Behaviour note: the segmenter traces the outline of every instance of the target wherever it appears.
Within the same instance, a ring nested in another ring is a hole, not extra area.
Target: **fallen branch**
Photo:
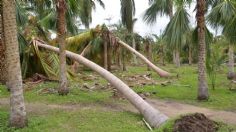
[[[148,124],[144,118],[143,119],[143,120],[145,124],[151,132],[152,131],[153,131],[152,127]]]

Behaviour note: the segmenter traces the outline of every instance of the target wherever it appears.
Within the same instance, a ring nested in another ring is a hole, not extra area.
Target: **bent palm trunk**
[[[117,42],[127,49],[135,54],[141,59],[151,68],[161,76],[159,77],[169,77],[170,75],[171,74],[161,69],[156,66],[145,57],[134,49],[127,44],[120,40]]]
[[[149,124],[154,127],[158,127],[162,124],[168,120],[168,117],[165,115],[161,113],[145,101],[137,94],[131,89],[123,82],[118,78],[111,73],[93,62],[92,62],[81,56],[76,54],[69,51],[66,51],[66,56],[90,68],[101,75],[103,77],[109,82],[133,104],[139,111],[144,117]],[[35,41],[34,40],[34,44],[38,45],[40,47],[59,53],[59,49],[55,47],[43,44],[39,42]]]

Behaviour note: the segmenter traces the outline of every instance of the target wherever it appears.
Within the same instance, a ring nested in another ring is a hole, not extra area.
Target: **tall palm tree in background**
[[[6,52],[7,72],[8,73],[7,80],[7,85],[10,90],[11,94],[10,99],[10,108],[11,106],[10,113],[10,126],[14,127],[19,128],[25,127],[27,124],[27,120],[24,101],[23,92],[23,88],[21,72],[20,64],[19,47],[18,48],[17,32],[16,16],[15,7],[15,0],[3,0],[3,22],[4,38],[4,42],[6,46]]]
[[[132,36],[132,46],[135,50],[136,49],[136,45],[133,31],[134,29],[134,25],[137,20],[138,19],[134,19],[135,11],[135,1],[133,0],[120,0],[121,2],[121,11],[120,9],[121,15],[121,20],[123,25],[125,26],[128,31]],[[137,64],[137,59],[135,54],[133,54],[133,58],[134,64]]]
[[[174,50],[175,58],[175,63],[177,67],[180,67],[180,51],[183,45],[186,41],[186,36],[190,29],[189,22],[190,24],[189,15],[186,9],[186,1],[182,0],[180,0],[175,2],[176,11],[174,14],[174,15],[168,24],[164,32],[164,37],[165,35],[168,39],[167,40],[168,47]]]
[[[66,55],[65,51],[66,43],[65,38],[66,40],[66,18],[67,4],[65,0],[58,0],[56,1],[57,17],[57,39],[60,49],[59,47],[60,51],[59,55],[60,61],[60,86],[58,92],[61,95],[67,95],[69,93],[67,77],[66,60]]]
[[[205,64],[206,56],[206,49],[205,32],[206,28],[205,23],[205,17],[206,5],[206,1],[204,0],[197,0],[197,4],[196,9],[197,7],[197,12],[196,16],[197,22],[198,40],[199,51],[198,52],[198,96],[198,100],[207,100],[209,95],[208,94],[208,86],[206,80],[206,68]]]
[[[234,56],[235,40],[236,29],[234,25],[236,24],[235,21],[236,15],[236,5],[234,1],[226,0],[220,0],[218,1],[213,1],[215,2],[211,3],[212,7],[212,9],[207,18],[208,21],[210,25],[214,28],[223,27],[223,33],[224,35],[227,39],[229,44],[228,53],[228,70],[229,74],[234,72]]]
[[[156,20],[158,15],[162,16],[166,15],[169,16],[170,19],[172,19],[173,15],[173,0],[149,0],[149,1],[151,5],[145,12],[143,19],[146,23],[151,25],[152,24],[156,23]],[[177,52],[173,51],[173,63],[177,64],[176,63],[176,53]]]
[[[156,22],[156,18],[158,14],[162,15],[160,16],[167,15],[170,17],[170,21],[167,26],[164,33],[164,36],[166,36],[170,39],[167,39],[167,43],[170,48],[173,49],[173,60],[177,67],[181,66],[180,65],[180,50],[185,40],[185,36],[188,31],[190,30],[189,23],[189,15],[186,10],[186,4],[190,4],[192,2],[190,1],[180,0],[176,1],[170,0],[151,0],[152,5],[146,10],[143,20],[144,19],[148,24],[152,24]],[[173,6],[177,7],[176,8],[176,11],[173,16]]]

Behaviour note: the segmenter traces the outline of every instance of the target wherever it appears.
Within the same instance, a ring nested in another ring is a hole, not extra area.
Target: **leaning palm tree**
[[[26,126],[27,124],[27,120],[24,102],[23,92],[22,77],[21,75],[20,60],[18,45],[17,34],[17,30],[15,6],[15,1],[13,0],[3,0],[3,20],[4,42],[6,46],[6,52],[7,72],[8,73],[7,80],[7,85],[10,90],[11,94],[10,99],[10,108],[11,106],[10,113],[10,126],[13,127],[21,128]]]
[[[66,36],[66,10],[67,4],[65,0],[58,0],[56,1],[57,13],[57,33],[58,37],[57,39],[59,44],[60,50],[59,59],[60,57],[60,86],[58,92],[61,95],[67,95],[69,93],[67,77],[66,72],[67,74],[66,67],[66,56],[65,52],[66,46],[66,40],[65,42]]]
[[[153,127],[158,127],[164,123],[168,120],[168,117],[160,112],[154,108],[140,97],[140,96],[131,89],[123,82],[118,78],[108,71],[104,69],[98,65],[94,63],[79,55],[69,51],[66,51],[66,56],[90,68],[99,74],[103,77],[109,82],[131,102],[139,111],[144,117],[145,120]],[[34,44],[38,46],[46,49],[52,51],[59,53],[59,49],[52,46],[47,45],[44,43],[43,43],[36,40],[35,39]]]
[[[206,68],[205,64],[206,58],[206,49],[205,32],[206,28],[205,23],[205,17],[206,1],[204,0],[197,0],[197,14],[196,14],[198,34],[198,44],[199,48],[198,55],[198,96],[198,100],[207,100],[209,95],[208,94],[208,87],[206,79]]]
[[[153,63],[144,56],[127,44],[119,39],[113,39],[116,38],[111,32],[106,30],[108,28],[101,28],[100,26],[96,27],[98,28],[92,29],[91,28],[92,34],[90,32],[86,32],[80,35],[73,37],[68,38],[66,43],[72,47],[74,46],[72,45],[80,45],[82,41],[78,38],[86,38],[86,40],[92,39],[97,38],[95,37],[101,38],[105,41],[110,41],[108,42],[112,45],[119,45],[132,53],[133,53],[142,60],[151,68],[158,74],[162,77],[169,77],[170,75],[171,74],[167,72],[154,65]],[[102,34],[107,34],[105,38],[102,38],[105,36]],[[87,40],[86,42],[88,42]],[[69,47],[68,49],[70,49]],[[82,36],[84,37],[81,37]]]

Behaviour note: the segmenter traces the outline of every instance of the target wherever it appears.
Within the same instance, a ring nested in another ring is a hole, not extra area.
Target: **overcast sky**
[[[148,4],[148,0],[135,0],[136,8],[136,13],[135,18],[139,19],[138,20],[136,24],[135,23],[134,31],[142,35],[143,36],[155,33],[159,35],[162,30],[162,33],[168,23],[169,22],[169,18],[167,17],[158,17],[157,20],[156,24],[150,26],[144,23],[142,20],[143,15],[145,11],[149,6]],[[103,0],[103,1],[105,4],[105,10],[102,8],[97,4],[97,8],[96,9],[93,13],[93,23],[92,21],[91,27],[95,27],[96,25],[106,23],[106,24],[111,24],[118,23],[118,22],[120,19],[120,0]],[[191,25],[196,25],[195,18],[195,12],[193,12],[194,7],[194,3],[188,10],[189,13],[191,17]],[[106,20],[105,19],[107,18],[111,18],[111,19],[110,23]]]

